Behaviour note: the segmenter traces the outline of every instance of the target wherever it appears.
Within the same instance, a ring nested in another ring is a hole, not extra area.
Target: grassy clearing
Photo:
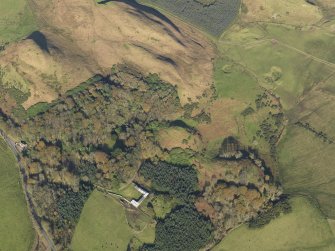
[[[192,150],[179,148],[173,148],[169,153],[166,159],[165,160],[166,162],[177,165],[191,165],[193,161],[194,157],[194,153]]]
[[[0,139],[0,187],[1,191],[0,196],[0,203],[1,207],[0,214],[0,251],[5,251],[9,250],[14,251],[19,251],[30,250],[31,247],[34,241],[34,231],[27,209],[26,203],[20,182],[17,164],[15,158],[2,139]]]
[[[26,0],[18,0],[14,1],[10,0],[1,0],[0,5],[0,44],[14,41],[28,35],[32,32],[37,29],[37,27],[32,13],[28,5]]]
[[[129,184],[118,191],[116,192],[119,193],[123,196],[129,200],[133,199],[137,199],[141,197],[142,194],[137,190],[135,188],[133,184],[131,184],[133,183]]]
[[[217,93],[220,98],[232,98],[242,100],[243,102],[250,103],[254,101],[257,94],[261,91],[259,86],[257,80],[247,72],[245,68],[228,59],[222,58],[215,63],[215,85]]]
[[[272,221],[264,227],[259,229],[249,229],[245,224],[232,232],[220,243],[212,250],[217,251],[223,251],[227,250],[232,251],[236,250],[251,251],[256,251],[260,250],[265,251],[281,250],[279,251],[300,250],[334,250],[335,246],[334,237],[326,219],[322,215],[319,210],[314,207],[305,197],[296,197],[291,199],[293,210],[293,212],[282,216]]]
[[[203,142],[209,142],[217,139],[223,137],[227,137],[233,135],[238,135],[238,126],[235,118],[244,110],[245,106],[243,102],[236,99],[219,99],[214,101],[208,109],[211,116],[211,122],[207,124],[199,124],[197,128],[201,132]]]
[[[177,199],[167,195],[158,195],[154,197],[151,202],[153,204],[153,208],[155,213],[155,217],[163,219],[166,215],[166,214],[170,213],[173,208],[177,205],[179,201]]]
[[[105,197],[103,193],[96,191],[94,191],[86,203],[83,210],[72,241],[71,248],[75,251],[90,251],[95,250],[99,251],[108,250],[126,250],[129,243],[132,239],[132,245],[141,245],[142,242],[150,242],[154,240],[154,227],[150,224],[146,224],[143,229],[137,232],[130,227],[127,221],[129,218],[129,214],[126,215],[124,207],[112,198]]]
[[[161,129],[158,133],[158,139],[159,143],[162,148],[170,150],[174,148],[178,148],[189,149],[196,151],[201,147],[201,141],[198,136],[190,134],[186,129],[179,127],[168,127],[170,128],[165,128]]]

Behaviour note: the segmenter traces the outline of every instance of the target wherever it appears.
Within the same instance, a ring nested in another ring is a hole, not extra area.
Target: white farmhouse
[[[137,201],[133,199],[130,203],[135,207],[138,208],[140,205],[145,199],[149,194],[149,193],[140,187],[135,184],[134,185],[135,189],[141,193],[142,194],[141,198]]]

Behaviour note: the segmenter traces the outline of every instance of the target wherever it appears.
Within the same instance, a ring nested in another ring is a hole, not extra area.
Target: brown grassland
[[[48,52],[44,51],[30,40],[25,40],[11,46],[4,51],[0,61],[0,67],[5,69],[12,68],[17,78],[24,77],[26,80],[25,84],[31,95],[23,106],[27,108],[39,102],[49,102],[54,99],[60,94],[72,88],[97,73],[105,73],[116,63],[126,63],[134,66],[146,74],[151,72],[159,74],[162,79],[178,86],[179,95],[183,103],[187,102],[188,98],[195,100],[211,85],[212,73],[212,61],[214,57],[214,49],[211,43],[202,35],[189,26],[177,20],[162,19],[149,12],[138,10],[126,3],[116,2],[106,5],[100,5],[90,0],[78,1],[50,1],[32,0],[32,4],[36,10],[38,20],[41,25],[41,32],[45,35],[48,45]]]

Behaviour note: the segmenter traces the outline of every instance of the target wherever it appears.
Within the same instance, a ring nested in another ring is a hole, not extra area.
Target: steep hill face
[[[175,20],[171,20],[154,10],[137,4],[116,1],[106,4],[98,4],[90,0],[58,1],[32,0],[31,4],[41,28],[41,34],[40,39],[28,39],[10,46],[4,51],[0,61],[0,66],[4,72],[10,71],[10,76],[21,83],[21,90],[30,91],[30,98],[23,104],[26,109],[39,102],[49,102],[67,90],[72,88],[97,73],[105,73],[116,63],[126,63],[133,66],[145,74],[152,72],[158,73],[162,79],[178,86],[178,91],[182,103],[186,103],[190,99],[194,100],[210,87],[212,75],[212,60],[214,56],[214,50],[210,42],[200,34],[185,24]]]

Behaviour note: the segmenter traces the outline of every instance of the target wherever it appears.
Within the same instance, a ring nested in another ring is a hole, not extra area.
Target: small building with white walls
[[[141,198],[138,201],[133,199],[130,203],[136,208],[138,208],[145,199],[147,196],[148,198],[149,192],[146,191],[142,188],[135,184],[134,185],[135,189],[142,194]]]

